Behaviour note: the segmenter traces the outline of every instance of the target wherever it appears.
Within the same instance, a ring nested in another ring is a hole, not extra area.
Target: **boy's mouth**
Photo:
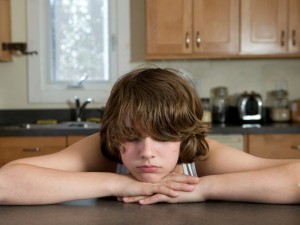
[[[145,165],[141,166],[136,167],[141,171],[145,173],[154,173],[158,171],[159,169],[159,167],[152,165]]]

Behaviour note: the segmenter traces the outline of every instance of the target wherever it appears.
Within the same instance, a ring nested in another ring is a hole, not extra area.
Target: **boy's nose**
[[[153,147],[153,140],[151,138],[147,137],[143,139],[140,146],[140,157],[146,159],[154,158],[155,156],[153,149],[154,145]]]

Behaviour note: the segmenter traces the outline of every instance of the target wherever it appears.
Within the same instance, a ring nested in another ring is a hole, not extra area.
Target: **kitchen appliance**
[[[249,93],[247,92],[242,93],[239,97],[237,105],[238,111],[239,119],[244,122],[258,122],[262,120],[263,110],[263,104],[261,96],[257,93],[253,91]]]

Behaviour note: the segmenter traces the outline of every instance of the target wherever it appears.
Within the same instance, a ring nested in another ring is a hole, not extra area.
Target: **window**
[[[49,0],[50,5],[49,9],[50,13],[49,21],[50,59],[51,64],[50,73],[50,82],[74,82],[85,79],[88,81],[94,81],[96,82],[109,80],[109,38],[109,21],[108,17],[109,13],[108,0]],[[81,85],[75,83],[71,85]]]
[[[109,94],[111,87],[117,78],[117,74],[123,72],[126,59],[124,55],[124,47],[129,39],[129,0],[27,0],[28,30],[28,46],[29,50],[37,51],[38,55],[28,56],[29,92],[29,102],[64,103],[73,100],[74,96],[78,96],[82,98],[92,97],[96,102],[105,103]],[[122,40],[118,40],[118,36],[122,33]],[[120,25],[126,32],[119,29]],[[125,50],[126,56],[129,50]],[[119,52],[122,51],[123,58]]]

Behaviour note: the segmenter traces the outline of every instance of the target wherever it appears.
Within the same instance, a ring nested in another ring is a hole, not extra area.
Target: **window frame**
[[[31,51],[37,51],[39,55],[34,55],[28,56],[28,75],[29,103],[65,103],[73,100],[75,95],[81,98],[93,98],[97,104],[98,103],[105,104],[109,95],[112,86],[121,73],[129,70],[129,56],[130,54],[128,46],[130,42],[130,24],[129,20],[130,6],[130,0],[110,0],[110,3],[114,9],[111,17],[110,26],[112,27],[110,39],[111,56],[115,63],[111,64],[111,68],[110,73],[111,79],[108,81],[94,83],[86,81],[81,88],[70,88],[66,83],[48,84],[46,72],[51,70],[48,69],[49,63],[47,63],[50,59],[46,57],[46,51],[45,32],[46,34],[45,26],[42,26],[44,20],[43,17],[44,10],[43,9],[45,2],[44,0],[27,0],[27,21],[28,49]]]

